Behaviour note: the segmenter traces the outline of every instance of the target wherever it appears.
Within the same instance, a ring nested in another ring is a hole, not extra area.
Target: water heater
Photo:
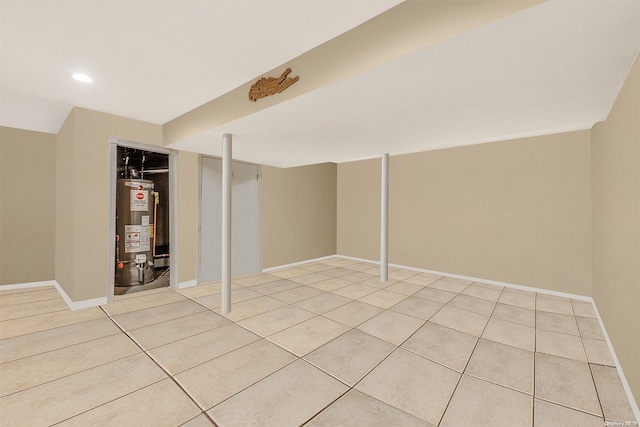
[[[153,266],[154,230],[155,218],[154,218],[156,198],[154,194],[154,185],[153,181],[141,179],[118,179],[116,194],[116,254],[115,281],[117,286],[133,286],[145,284],[155,279]]]

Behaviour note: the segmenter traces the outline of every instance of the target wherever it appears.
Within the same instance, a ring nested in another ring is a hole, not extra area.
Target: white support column
[[[384,282],[388,280],[388,232],[389,196],[389,154],[386,153],[381,156],[382,161],[381,170],[382,168],[381,191],[381,236],[380,259],[380,281]]]
[[[222,313],[230,313],[231,309],[231,203],[232,173],[231,169],[232,165],[232,134],[223,134],[222,161],[222,226],[221,239],[222,243],[221,260],[221,301]]]

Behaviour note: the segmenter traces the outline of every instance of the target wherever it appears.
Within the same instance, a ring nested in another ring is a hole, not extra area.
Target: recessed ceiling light
[[[93,78],[85,74],[81,73],[74,73],[72,77],[76,80],[85,83],[91,83],[93,82]]]

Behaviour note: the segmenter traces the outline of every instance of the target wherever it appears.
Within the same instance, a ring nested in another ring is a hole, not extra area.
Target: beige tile
[[[175,293],[168,286],[166,287],[148,289],[143,292],[139,291],[134,287],[125,290],[129,293],[126,293],[118,295],[114,295],[114,302],[118,302],[123,301],[128,299],[144,297],[147,298],[151,296],[156,295],[167,293]]]
[[[438,289],[451,292],[457,293],[461,292],[469,286],[469,285],[450,280],[445,278],[442,278],[434,282],[429,285],[430,288]]]
[[[300,284],[289,280],[283,279],[278,280],[253,286],[249,288],[254,291],[262,294],[269,295],[275,293],[293,289],[301,286]]]
[[[355,327],[375,316],[383,311],[385,309],[358,301],[353,301],[323,314],[323,316],[339,322],[351,327]]]
[[[444,306],[445,304],[425,299],[413,297],[409,297],[390,308],[390,310],[426,320],[430,319],[436,312]]]
[[[0,321],[15,319],[36,315],[59,311],[67,311],[69,308],[62,298],[54,298],[52,299],[48,299],[21,304],[2,306],[0,313]],[[23,294],[15,294],[19,296]]]
[[[205,414],[201,414],[188,422],[181,425],[181,427],[215,427],[215,426],[209,419]]]
[[[578,411],[538,399],[535,399],[534,420],[534,427],[546,427],[556,425],[566,427],[604,427],[604,422],[603,418]]]
[[[531,351],[535,351],[535,329],[514,323],[504,321],[499,319],[491,318],[488,323],[486,328],[482,335],[483,338],[504,344],[509,345]]]
[[[443,303],[447,303],[455,297],[457,293],[436,289],[430,287],[426,287],[422,290],[417,292],[412,296]]]
[[[518,348],[483,339],[480,339],[468,365],[465,373],[472,376],[507,387],[529,394],[533,394],[534,364],[534,353],[529,351]]]
[[[493,318],[511,322],[530,327],[535,327],[535,317],[536,311],[514,306],[498,303],[493,312],[491,317]]]
[[[114,316],[113,320],[125,330],[137,329],[170,320],[202,312],[206,310],[203,306],[191,301],[180,302],[158,306]]]
[[[346,267],[355,264],[359,263],[359,261],[351,260],[352,259],[339,258],[335,258],[337,259],[329,260],[325,261],[325,264],[330,265],[336,267]]]
[[[298,359],[290,353],[263,339],[255,342],[185,371],[175,376],[176,381],[189,393],[202,409],[208,409],[250,386]]]
[[[48,313],[4,321],[0,328],[0,339],[4,339],[51,329],[107,317],[99,307],[93,307],[84,309],[73,311],[68,310]]]
[[[168,304],[177,302],[188,301],[188,298],[176,292],[170,291],[145,295],[121,300],[101,306],[110,316],[113,316],[137,310],[140,310],[165,304]]]
[[[398,349],[387,358],[360,382],[356,385],[356,389],[366,394],[434,425],[438,424],[444,412],[458,382],[460,374],[431,361],[402,349]]]
[[[343,267],[354,271],[362,271],[367,270],[373,268],[375,268],[375,264],[370,263],[366,262],[359,262],[359,263],[347,265]]]
[[[290,279],[295,282],[306,285],[329,279],[331,276],[326,275],[322,273],[309,273],[300,276],[296,276]]]
[[[304,269],[311,272],[320,272],[334,268],[334,266],[333,266],[318,262],[318,263],[305,264],[301,266]]]
[[[11,305],[22,304],[52,299],[62,299],[59,293],[55,287],[49,287],[47,288],[38,288],[38,290],[34,290],[27,292],[4,294],[0,294],[0,306],[4,308]]]
[[[166,378],[166,374],[142,352],[138,354],[103,365],[0,398],[0,411],[3,425],[26,425],[52,425],[121,397]]]
[[[453,396],[440,425],[441,427],[478,426],[530,426],[532,422],[533,397],[529,395],[465,375],[464,375]]]
[[[580,335],[576,321],[574,316],[547,312],[537,311],[536,316],[536,328],[548,331],[556,332],[578,336]]]
[[[387,310],[374,317],[360,325],[357,329],[367,333],[395,345],[400,345],[419,328],[424,324],[424,320],[392,311]]]
[[[593,304],[589,302],[585,302],[573,300],[571,302],[575,316],[597,318],[597,316]]]
[[[552,298],[538,297],[536,300],[536,310],[560,314],[573,315],[573,311],[572,306],[570,300],[566,299],[556,299]]]
[[[449,281],[455,282],[468,285],[470,285],[475,282],[474,281],[469,279],[465,279],[460,277],[456,277],[448,276],[444,275],[443,278]],[[487,287],[492,288],[498,288],[494,285],[492,285],[476,282],[478,285]]]
[[[40,354],[0,364],[0,397],[13,393],[70,375],[141,352],[138,346],[123,334],[109,336]]]
[[[580,334],[583,338],[596,339],[601,340],[605,340],[605,337],[599,322],[598,319],[585,317],[576,317],[577,322]]]
[[[536,297],[536,293],[528,290],[519,288],[511,287],[505,287],[504,290],[505,293],[513,293],[535,297]]]
[[[214,282],[212,283],[202,284],[178,290],[177,292],[191,299],[193,299],[208,295],[219,294],[221,293],[221,282]],[[237,290],[242,289],[241,285],[231,282],[231,290]]]
[[[405,282],[398,282],[384,289],[393,292],[399,293],[403,295],[409,296],[424,288],[422,286]]]
[[[269,340],[291,352],[299,356],[303,356],[328,342],[349,330],[349,327],[325,318],[318,316],[279,332],[268,337]]]
[[[438,280],[441,277],[425,273],[421,273],[417,275],[404,280],[406,282],[416,284],[424,287],[429,285]]]
[[[149,355],[166,370],[173,375],[249,344],[260,339],[260,337],[235,324],[221,327],[150,350]]]
[[[496,304],[496,303],[475,297],[463,294],[460,294],[457,296],[448,303],[449,306],[463,309],[487,316],[491,315]]]
[[[378,289],[376,288],[358,283],[351,285],[334,290],[333,293],[339,295],[352,299],[358,299],[378,291]]]
[[[139,390],[74,417],[57,425],[66,427],[107,426],[119,427],[124,426],[139,426],[146,425],[153,426],[170,425],[177,426],[198,415],[201,411],[186,394],[170,379],[166,379]]]
[[[340,277],[344,275],[352,273],[354,271],[349,269],[341,267],[333,267],[333,268],[326,270],[322,271],[322,275],[327,275],[333,277]],[[366,269],[365,272],[367,272]]]
[[[324,293],[324,291],[313,287],[307,286],[301,286],[296,288],[289,290],[271,294],[271,298],[272,297],[290,304],[304,300]]]
[[[195,335],[231,323],[226,318],[207,310],[202,312],[166,321],[130,331],[129,334],[144,350],[148,350],[157,347]]]
[[[535,353],[535,397],[597,415],[601,415],[600,406],[589,368],[587,363],[539,353]]]
[[[463,372],[472,353],[476,345],[477,337],[430,322],[427,322],[401,346],[403,348],[446,366],[459,372]]]
[[[336,277],[324,280],[310,284],[309,286],[319,289],[323,291],[330,292],[344,287],[352,284],[352,282]]]
[[[450,328],[473,335],[477,336],[481,336],[489,318],[485,316],[467,310],[461,309],[447,305],[435,314],[430,320],[431,321]]]
[[[263,337],[268,336],[302,322],[306,321],[315,316],[315,314],[294,306],[285,306],[238,322],[239,325]]]
[[[245,301],[236,303],[232,303],[230,313],[222,314],[220,308],[213,310],[217,313],[230,320],[235,322],[257,315],[285,306],[287,304],[276,299],[266,296],[260,296],[262,297],[255,298]]]
[[[472,296],[483,299],[493,302],[497,302],[502,293],[502,289],[490,288],[473,284],[467,287],[462,293],[467,295]]]
[[[536,294],[536,298],[538,299],[542,298],[543,299],[551,299],[555,300],[560,301],[570,302],[570,299],[568,298],[563,297],[554,295],[546,292],[547,291],[541,290],[541,292],[537,292]]]
[[[272,426],[298,426],[303,424],[345,392],[348,387],[304,361],[299,360],[245,390],[211,409],[207,412],[218,425],[227,426],[259,425]]]
[[[536,330],[536,351],[538,352],[571,359],[580,361],[587,362],[586,355],[580,337],[559,333],[541,330]]]
[[[375,278],[376,276],[366,273],[358,271],[359,272],[354,272],[344,275],[340,276],[341,279],[346,280],[352,282],[359,282],[370,279]]]
[[[504,291],[505,287],[489,283],[487,283],[480,281],[472,281],[472,284],[476,286],[483,287],[488,289],[492,289],[502,291]],[[467,280],[463,279],[462,280],[466,280],[464,281],[461,281],[461,283],[466,283],[466,281]],[[454,280],[461,280],[462,279],[453,279]]]
[[[392,270],[388,272],[388,277],[392,279],[402,281],[417,275],[420,273],[416,271],[407,270],[403,269],[398,269],[396,270]]]
[[[368,295],[359,299],[361,301],[366,303],[384,308],[389,308],[403,300],[408,297],[407,296],[393,292],[383,289]]]
[[[6,362],[50,351],[103,337],[121,333],[120,329],[108,318],[104,317],[99,319],[83,322],[10,338],[2,340],[0,344],[0,360]]]
[[[289,279],[298,276],[303,276],[301,275],[309,274],[309,271],[302,268],[297,267],[295,268],[291,268],[275,271],[270,272],[271,275],[277,276],[281,278]]]
[[[387,427],[392,426],[415,427],[433,427],[433,425],[408,414],[356,390],[351,390],[309,422],[304,426],[313,427],[332,427],[336,426],[345,427]]]
[[[635,421],[634,415],[625,391],[617,371],[616,367],[601,366],[592,364],[590,366],[593,377],[604,415],[605,421]]]
[[[519,307],[528,309],[535,310],[536,306],[536,300],[534,296],[526,295],[510,292],[503,292],[500,296],[498,301],[501,303]]]
[[[355,329],[349,331],[305,356],[306,360],[336,378],[350,386],[354,385],[395,349],[396,346]]]
[[[612,356],[606,341],[583,338],[582,340],[588,362],[591,363],[610,366],[615,366]]]
[[[394,284],[398,282],[398,281],[393,279],[389,279],[385,282],[381,282],[379,276],[378,276],[371,279],[366,280],[360,283],[365,285],[374,287],[378,289],[383,289]]]
[[[253,275],[237,278],[233,278],[232,281],[241,286],[246,287],[275,281],[285,276],[275,273],[271,274],[267,273],[263,273],[261,274]],[[301,270],[301,274],[305,274],[305,270]]]
[[[0,292],[0,297],[12,294],[30,292],[38,291],[43,290],[55,289],[56,288],[52,285],[44,285],[46,286],[27,287],[8,289],[1,289]],[[4,286],[1,287],[4,288]]]
[[[353,301],[352,299],[330,293],[326,293],[295,303],[295,305],[309,311],[317,314],[321,314],[339,307]]]

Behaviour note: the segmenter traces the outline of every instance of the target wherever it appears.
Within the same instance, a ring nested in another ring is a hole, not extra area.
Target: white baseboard
[[[96,298],[88,300],[74,301],[69,297],[61,286],[54,280],[48,280],[50,281],[33,282],[14,284],[0,286],[0,290],[23,289],[28,288],[50,286],[54,286],[69,308],[73,311],[102,305],[107,303],[107,297]]]
[[[197,283],[196,279],[178,283],[178,289],[182,289],[192,287],[197,285]]]
[[[266,268],[262,270],[263,272],[267,273],[271,271],[273,271],[285,268],[289,268],[312,262],[315,262],[325,260],[339,256],[334,254],[335,255],[330,255],[322,257],[307,260],[278,266]]]

